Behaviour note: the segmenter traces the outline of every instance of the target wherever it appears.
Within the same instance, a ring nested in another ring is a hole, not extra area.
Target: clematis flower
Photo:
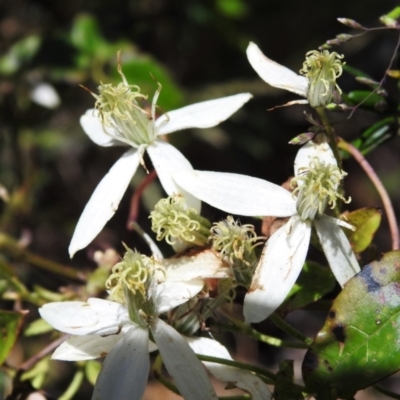
[[[204,369],[185,339],[173,328],[157,316],[185,302],[200,292],[204,286],[204,279],[208,277],[221,278],[227,276],[226,269],[216,255],[210,251],[203,252],[194,256],[165,260],[161,263],[128,249],[123,261],[114,266],[112,273],[107,283],[111,297],[114,301],[92,298],[86,302],[76,301],[48,303],[39,309],[40,315],[57,330],[73,335],[53,352],[52,359],[75,361],[93,359],[106,356],[102,369],[97,379],[92,398],[98,400],[141,400],[148,378],[150,366],[149,352],[158,348],[167,369],[184,398],[195,399],[218,399]],[[156,344],[149,341],[150,333]]]
[[[287,90],[307,98],[307,100],[298,100],[289,102],[286,105],[309,103],[313,107],[324,106],[332,102],[334,92],[335,88],[339,93],[342,93],[335,80],[342,74],[342,64],[340,60],[344,56],[334,52],[330,53],[328,50],[316,51],[318,50],[311,51],[306,54],[306,59],[300,72],[302,75],[297,74],[291,70],[267,58],[261,51],[256,44],[250,42],[247,49],[247,56],[250,63],[254,69],[265,82],[274,87]]]
[[[201,200],[225,212],[247,216],[265,216],[290,217],[287,223],[276,231],[267,242],[257,267],[249,290],[244,301],[244,314],[247,322],[258,322],[268,317],[283,301],[298,277],[306,257],[309,245],[312,225],[314,225],[326,257],[337,280],[343,286],[360,269],[349,242],[340,226],[352,227],[342,221],[323,214],[327,205],[334,209],[337,199],[345,200],[337,191],[340,181],[346,174],[338,168],[332,151],[327,143],[316,144],[310,141],[298,151],[294,164],[296,189],[292,193],[277,185],[260,179],[243,175],[192,170],[175,173],[174,178],[177,184]]]
[[[116,211],[120,201],[139,165],[144,165],[143,154],[147,151],[163,187],[167,194],[178,193],[184,195],[188,206],[200,210],[200,203],[196,199],[180,190],[171,178],[171,171],[192,169],[191,164],[175,147],[160,139],[158,136],[189,128],[207,128],[212,127],[227,119],[253,96],[248,93],[244,93],[190,105],[167,113],[156,119],[156,103],[161,89],[160,85],[154,96],[150,112],[140,107],[139,101],[146,98],[140,91],[138,87],[127,83],[126,79],[119,67],[122,82],[117,87],[110,84],[100,84],[99,89],[99,95],[93,95],[96,99],[95,109],[90,109],[81,117],[80,122],[85,132],[93,142],[101,146],[127,145],[131,148],[122,155],[98,185],[86,206],[78,222],[69,247],[70,256],[90,243]]]

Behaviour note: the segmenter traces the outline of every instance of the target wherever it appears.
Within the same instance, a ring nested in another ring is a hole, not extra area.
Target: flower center
[[[341,180],[348,174],[341,170],[334,164],[324,164],[318,158],[314,158],[310,162],[309,166],[299,171],[298,175],[292,180],[291,185],[294,188],[293,195],[297,195],[297,210],[302,220],[313,220],[320,217],[324,212],[328,204],[332,210],[336,205],[338,198],[348,204],[352,198],[345,199],[337,190]]]
[[[231,266],[233,274],[237,283],[246,287],[250,286],[254,271],[257,265],[257,259],[254,248],[262,243],[261,238],[257,236],[254,230],[254,226],[249,224],[241,225],[239,221],[234,219],[232,216],[228,216],[226,220],[214,224],[211,230],[212,248],[220,252],[222,258],[228,260]]]
[[[99,95],[93,94],[96,99],[95,107],[99,112],[104,132],[113,138],[135,148],[142,147],[153,143],[156,138],[157,134],[155,126],[155,114],[156,102],[161,90],[160,83],[153,99],[151,110],[147,110],[139,106],[139,101],[146,100],[148,97],[142,94],[139,87],[135,85],[129,85],[122,71],[120,63],[118,61],[118,71],[123,81],[116,86],[109,84],[100,84],[99,88]]]
[[[111,300],[126,304],[129,312],[130,319],[141,326],[147,326],[146,317],[157,316],[154,300],[152,297],[152,286],[156,280],[153,279],[156,267],[153,259],[146,256],[126,248],[126,252],[122,261],[115,265],[110,276],[106,282],[106,287],[109,292]]]
[[[150,215],[152,222],[152,229],[157,235],[157,240],[161,240],[165,238],[166,242],[171,245],[175,245],[177,241],[193,245],[204,246],[207,242],[209,234],[210,223],[198,214],[195,209],[187,208],[184,198],[178,194],[159,201]]]
[[[344,56],[334,52],[331,53],[327,50],[318,51],[314,50],[306,53],[306,59],[300,72],[302,74],[308,78],[309,86],[307,96],[309,104],[313,107],[324,106],[332,102],[335,88],[340,94],[341,90],[335,80],[342,74],[344,63],[340,62]]]

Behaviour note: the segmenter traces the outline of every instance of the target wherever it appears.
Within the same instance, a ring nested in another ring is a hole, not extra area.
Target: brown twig
[[[384,186],[372,167],[365,158],[362,154],[356,147],[340,138],[339,139],[338,146],[353,156],[363,169],[374,185],[380,197],[388,219],[389,227],[392,239],[392,250],[396,250],[400,248],[400,240],[399,229],[397,225],[396,218],[391,200]]]

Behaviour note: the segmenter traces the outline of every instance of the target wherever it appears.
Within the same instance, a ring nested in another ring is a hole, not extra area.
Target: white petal
[[[174,329],[160,319],[157,319],[151,329],[153,336],[158,347],[164,363],[169,373],[173,378],[175,383],[184,399],[197,400],[206,400],[210,399],[217,400],[217,397],[208,377],[206,371],[184,338]]]
[[[316,158],[320,161],[327,165],[337,165],[337,163],[333,153],[328,143],[317,144],[311,141],[300,148],[297,154],[295,159],[294,166],[295,175],[297,176],[303,171],[309,167],[312,160]]]
[[[319,220],[315,220],[314,222],[319,239],[325,253],[326,257],[334,275],[341,286],[342,286],[351,278],[360,271],[360,268],[350,244],[346,236],[340,227],[340,226],[332,222],[328,216],[322,216]]]
[[[202,361],[206,367],[217,379],[234,385],[250,393],[252,400],[271,400],[271,395],[270,391],[265,383],[253,373],[233,367],[211,362]],[[232,359],[227,349],[217,341],[207,338],[202,337],[200,338],[187,338],[189,344],[196,354],[220,358],[230,360]]]
[[[60,97],[57,92],[53,86],[47,83],[42,82],[36,85],[33,89],[30,94],[31,100],[37,104],[49,109],[54,109],[58,107],[61,103]]]
[[[202,102],[187,106],[180,109],[169,112],[157,119],[156,124],[157,130],[159,135],[171,133],[180,130],[190,128],[209,128],[217,125],[228,118],[247,102],[253,96],[249,93],[243,93],[235,95]]]
[[[219,209],[232,214],[247,216],[270,216],[285,217],[294,215],[296,212],[296,203],[290,192],[277,185],[264,180],[248,176],[236,174],[193,170],[174,173],[173,177],[177,184],[201,200]]]
[[[178,149],[166,142],[158,140],[146,148],[159,178],[164,189],[168,195],[177,194],[182,194],[185,198],[186,203],[189,208],[193,208],[199,212],[201,207],[200,201],[190,194],[178,186],[172,178],[172,173],[176,171],[187,170],[192,170],[192,167],[190,163]]]
[[[102,229],[109,219],[115,214],[121,199],[127,188],[139,164],[139,156],[135,149],[131,149],[122,156],[113,166],[97,186],[88,203],[87,203],[75,229],[69,248],[69,253],[71,257],[79,250],[88,245],[97,235]]]
[[[164,259],[161,263],[165,269],[163,276],[165,280],[169,282],[184,281],[188,281],[199,278],[225,278],[229,276],[229,268],[224,264],[219,256],[212,250],[207,249],[188,256],[183,256]]]
[[[97,379],[92,398],[92,400],[109,400],[113,399],[124,400],[141,400],[147,383],[150,366],[150,361],[148,351],[148,329],[136,328],[130,329],[118,343],[112,349],[104,361],[102,369]]]
[[[306,77],[297,74],[291,70],[267,58],[261,51],[256,44],[250,42],[246,52],[249,62],[258,74],[265,82],[274,87],[290,91],[305,97],[307,96],[308,85],[308,81]]]
[[[302,268],[308,250],[311,232],[311,224],[308,222],[303,222],[297,216],[291,218],[287,223],[276,231],[268,240],[258,265],[250,288],[244,300],[244,313],[246,322],[260,322],[266,318],[279,307],[284,300],[294,284]]]
[[[165,282],[157,285],[156,304],[158,313],[160,314],[168,311],[175,307],[184,303],[188,301],[196,295],[203,289],[204,285],[204,280],[200,279],[194,279],[187,282]]]
[[[59,331],[76,335],[98,334],[105,335],[109,335],[118,333],[123,323],[129,322],[128,312],[124,306],[118,303],[106,300],[95,298],[91,298],[86,302],[77,301],[55,302],[49,303],[39,308],[39,312],[42,318]]]
[[[115,346],[117,342],[121,339],[122,335],[118,334],[113,335],[104,336],[97,335],[73,336],[69,338],[57,348],[52,355],[52,359],[68,361],[77,361],[94,359],[106,356],[111,349]]]
[[[80,117],[80,123],[82,127],[85,132],[93,142],[100,146],[106,147],[125,144],[112,138],[112,137],[116,135],[113,128],[107,128],[108,134],[105,131],[103,126],[99,115],[99,111],[94,109],[88,109],[85,114]]]

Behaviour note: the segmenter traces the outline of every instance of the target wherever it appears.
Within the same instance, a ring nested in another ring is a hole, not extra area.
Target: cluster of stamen
[[[237,282],[246,286],[251,282],[251,278],[257,263],[257,258],[254,252],[254,248],[262,243],[261,238],[256,235],[253,225],[247,224],[241,225],[239,221],[234,219],[232,216],[228,216],[227,219],[217,223],[211,228],[211,234],[212,246],[215,250],[220,252],[222,258],[227,259],[232,267],[233,273]]]
[[[306,59],[300,72],[308,78],[309,86],[307,96],[309,104],[314,107],[324,106],[332,102],[335,89],[340,95],[341,91],[335,80],[343,73],[343,64],[341,60],[344,56],[334,52],[331,53],[327,50],[318,51],[316,50],[307,52]]]
[[[341,180],[348,174],[333,164],[324,164],[317,158],[311,160],[309,166],[299,171],[298,175],[292,180],[291,185],[294,189],[292,193],[295,197],[297,194],[297,210],[302,220],[313,220],[321,216],[324,212],[327,205],[334,209],[339,198],[346,203],[351,202],[351,198],[346,199],[337,191]]]
[[[157,235],[157,240],[164,240],[171,245],[175,245],[177,241],[202,245],[206,243],[209,232],[209,222],[197,214],[196,209],[187,208],[184,198],[178,194],[159,201],[150,215],[152,222],[152,229]]]

